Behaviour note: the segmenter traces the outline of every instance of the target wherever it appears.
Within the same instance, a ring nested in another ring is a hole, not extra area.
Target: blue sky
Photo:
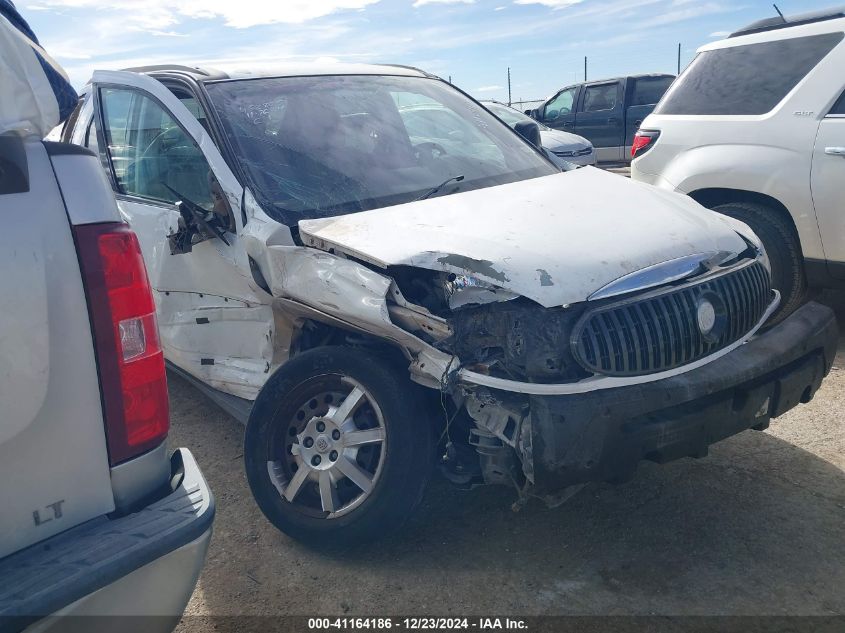
[[[253,62],[329,59],[410,64],[447,78],[478,98],[507,99],[507,68],[511,67],[513,99],[541,99],[567,83],[583,80],[583,57],[589,56],[589,79],[639,72],[675,72],[678,42],[682,44],[682,67],[691,59],[697,47],[755,19],[775,14],[769,0],[409,0],[181,0],[15,0],[46,48],[67,70],[75,86],[83,85],[94,68],[118,68],[151,63],[226,64],[244,67]],[[777,4],[786,15],[836,5],[834,0],[782,0]]]

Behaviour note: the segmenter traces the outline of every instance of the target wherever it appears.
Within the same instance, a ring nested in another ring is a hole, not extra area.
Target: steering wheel
[[[159,147],[173,129],[173,127],[158,133],[142,152],[140,158],[145,160],[148,156],[148,155],[159,151]]]
[[[419,157],[424,150],[428,150],[432,158],[436,158],[434,154],[436,151],[440,156],[444,156],[448,154],[444,147],[438,143],[434,142],[423,142],[414,146],[415,152]]]
[[[370,191],[365,183],[333,168],[323,162],[284,144],[280,141],[251,134],[236,134],[238,138],[253,141],[273,150],[273,162],[260,155],[244,161],[267,176],[266,181],[278,188],[277,195],[283,192],[285,196],[301,202],[305,194],[314,195],[320,191],[324,197],[327,183],[332,187],[356,192],[355,197],[344,203],[356,207],[352,212],[366,210],[361,201],[371,197]],[[311,182],[304,182],[298,177],[300,173],[308,173],[311,177]],[[285,174],[275,163],[279,163],[285,168],[294,172]]]

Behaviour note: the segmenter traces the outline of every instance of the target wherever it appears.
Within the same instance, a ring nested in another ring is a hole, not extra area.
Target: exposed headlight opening
[[[495,286],[476,277],[464,274],[449,274],[444,285],[444,289],[450,309],[455,309],[468,305],[479,305],[507,301],[517,298],[519,295]]]

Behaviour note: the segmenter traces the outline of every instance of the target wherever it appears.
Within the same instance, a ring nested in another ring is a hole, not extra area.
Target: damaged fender
[[[356,331],[368,333],[392,343],[403,350],[410,363],[411,378],[424,386],[439,388],[445,379],[450,367],[456,369],[461,365],[457,358],[434,348],[423,340],[393,322],[387,298],[390,291],[396,299],[398,319],[421,324],[426,322],[424,313],[409,307],[390,278],[374,271],[356,262],[322,251],[294,246],[271,246],[267,248],[265,275],[270,290],[280,309]],[[443,322],[432,317],[430,328],[434,330],[443,328]]]

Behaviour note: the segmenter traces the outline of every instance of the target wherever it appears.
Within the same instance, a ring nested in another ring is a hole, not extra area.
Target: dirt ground
[[[634,480],[622,485],[590,485],[562,507],[550,510],[535,502],[517,514],[510,510],[515,494],[507,489],[490,487],[459,493],[437,477],[430,486],[421,507],[403,531],[385,541],[340,552],[309,549],[275,530],[261,515],[249,492],[242,466],[242,427],[181,379],[171,378],[172,446],[187,446],[194,452],[218,500],[215,531],[203,573],[185,615],[445,615],[514,614],[828,615],[845,613],[845,341],[843,337],[833,371],[813,401],[774,421],[766,432],[747,431],[712,447],[707,459],[684,459],[664,466],[644,462]],[[185,632],[203,631],[202,619],[185,617],[177,630]],[[830,295],[844,325],[845,298]]]

